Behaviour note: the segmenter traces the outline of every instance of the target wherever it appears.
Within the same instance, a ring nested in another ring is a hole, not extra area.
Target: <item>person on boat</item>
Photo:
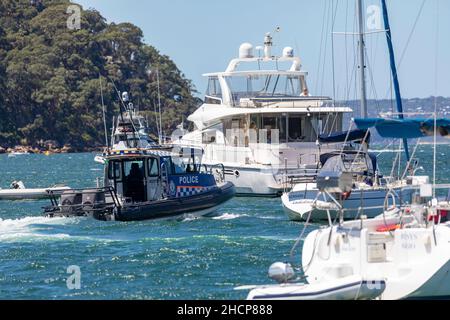
[[[304,88],[300,96],[304,97],[308,97],[310,96],[309,91],[307,88]]]
[[[144,180],[144,176],[142,172],[138,163],[132,163],[130,171],[127,177],[127,189],[126,196],[132,198],[133,201],[137,202],[141,202],[145,200],[144,192],[145,192]]]

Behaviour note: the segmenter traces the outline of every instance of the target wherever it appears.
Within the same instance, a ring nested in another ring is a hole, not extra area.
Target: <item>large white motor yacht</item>
[[[315,176],[318,165],[319,154],[337,149],[335,144],[319,145],[319,135],[342,131],[343,114],[353,112],[350,108],[336,106],[330,98],[310,95],[307,83],[307,72],[303,71],[300,58],[295,56],[292,47],[284,48],[281,56],[272,55],[272,36],[266,33],[264,47],[255,47],[260,55],[254,56],[252,44],[245,43],[240,46],[238,58],[232,60],[224,72],[205,74],[208,79],[208,87],[204,102],[188,119],[193,125],[193,130],[188,133],[175,133],[171,140],[175,144],[189,146],[198,146],[204,149],[203,162],[207,164],[223,163],[228,174],[226,179],[235,184],[238,195],[259,196],[280,196],[288,185],[286,181],[294,176],[299,177]]]

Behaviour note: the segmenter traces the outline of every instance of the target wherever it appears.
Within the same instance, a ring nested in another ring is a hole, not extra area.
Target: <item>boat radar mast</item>
[[[246,42],[241,44],[239,51],[239,57],[235,59],[231,60],[225,72],[227,74],[235,72],[238,66],[242,62],[272,62],[270,61],[279,62],[293,62],[289,72],[293,72],[300,71],[302,66],[300,58],[294,55],[294,51],[292,47],[285,47],[282,52],[281,56],[272,55],[273,39],[271,33],[266,33],[264,39],[264,48],[257,46],[256,49],[258,51],[264,50],[264,55],[262,58],[261,56],[255,57],[253,53],[253,44]]]
[[[273,39],[270,33],[266,33],[264,43],[264,54],[266,59],[268,59],[272,58],[271,51],[273,44]]]

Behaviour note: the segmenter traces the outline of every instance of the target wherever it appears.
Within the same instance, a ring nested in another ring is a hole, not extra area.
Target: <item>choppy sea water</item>
[[[47,218],[42,215],[42,208],[48,201],[32,201],[0,202],[0,299],[245,299],[247,291],[234,291],[234,286],[271,283],[267,278],[268,267],[275,261],[290,261],[289,253],[304,224],[289,221],[282,210],[280,199],[246,198],[235,198],[222,207],[214,218],[178,221],[112,222],[102,222],[87,218]],[[94,154],[46,155],[29,155],[10,158],[0,154],[0,187],[7,188],[12,180],[21,180],[29,187],[44,187],[59,183],[65,183],[72,187],[86,187],[95,186],[95,178],[102,175],[102,166],[93,162]],[[450,176],[447,172],[450,167],[450,145],[438,146],[438,182],[449,183]],[[421,146],[416,154],[427,174],[432,174],[432,146]],[[69,289],[66,282],[72,273],[66,272],[69,266],[79,266],[81,273],[80,289]],[[378,157],[384,173],[389,173],[394,153],[385,151]],[[298,252],[295,259],[301,259]],[[319,227],[312,225],[309,230]]]

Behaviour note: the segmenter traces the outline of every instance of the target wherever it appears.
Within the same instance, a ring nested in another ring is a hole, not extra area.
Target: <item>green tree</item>
[[[162,55],[153,47],[144,43],[142,30],[130,23],[110,24],[96,10],[82,10],[80,31],[67,29],[67,7],[71,2],[64,0],[56,1],[0,0],[0,58],[0,90],[0,111],[2,115],[0,122],[0,144],[12,145],[24,141],[33,146],[42,140],[56,140],[60,145],[68,143],[78,149],[102,145],[104,138],[99,80],[99,75],[103,79],[105,103],[108,111],[107,118],[109,124],[120,107],[114,85],[121,91],[129,91],[135,103],[155,125],[158,96],[156,75],[159,73],[163,114],[163,127],[167,134],[200,104],[194,96],[195,89],[169,57]],[[156,124],[152,130],[156,135]]]

